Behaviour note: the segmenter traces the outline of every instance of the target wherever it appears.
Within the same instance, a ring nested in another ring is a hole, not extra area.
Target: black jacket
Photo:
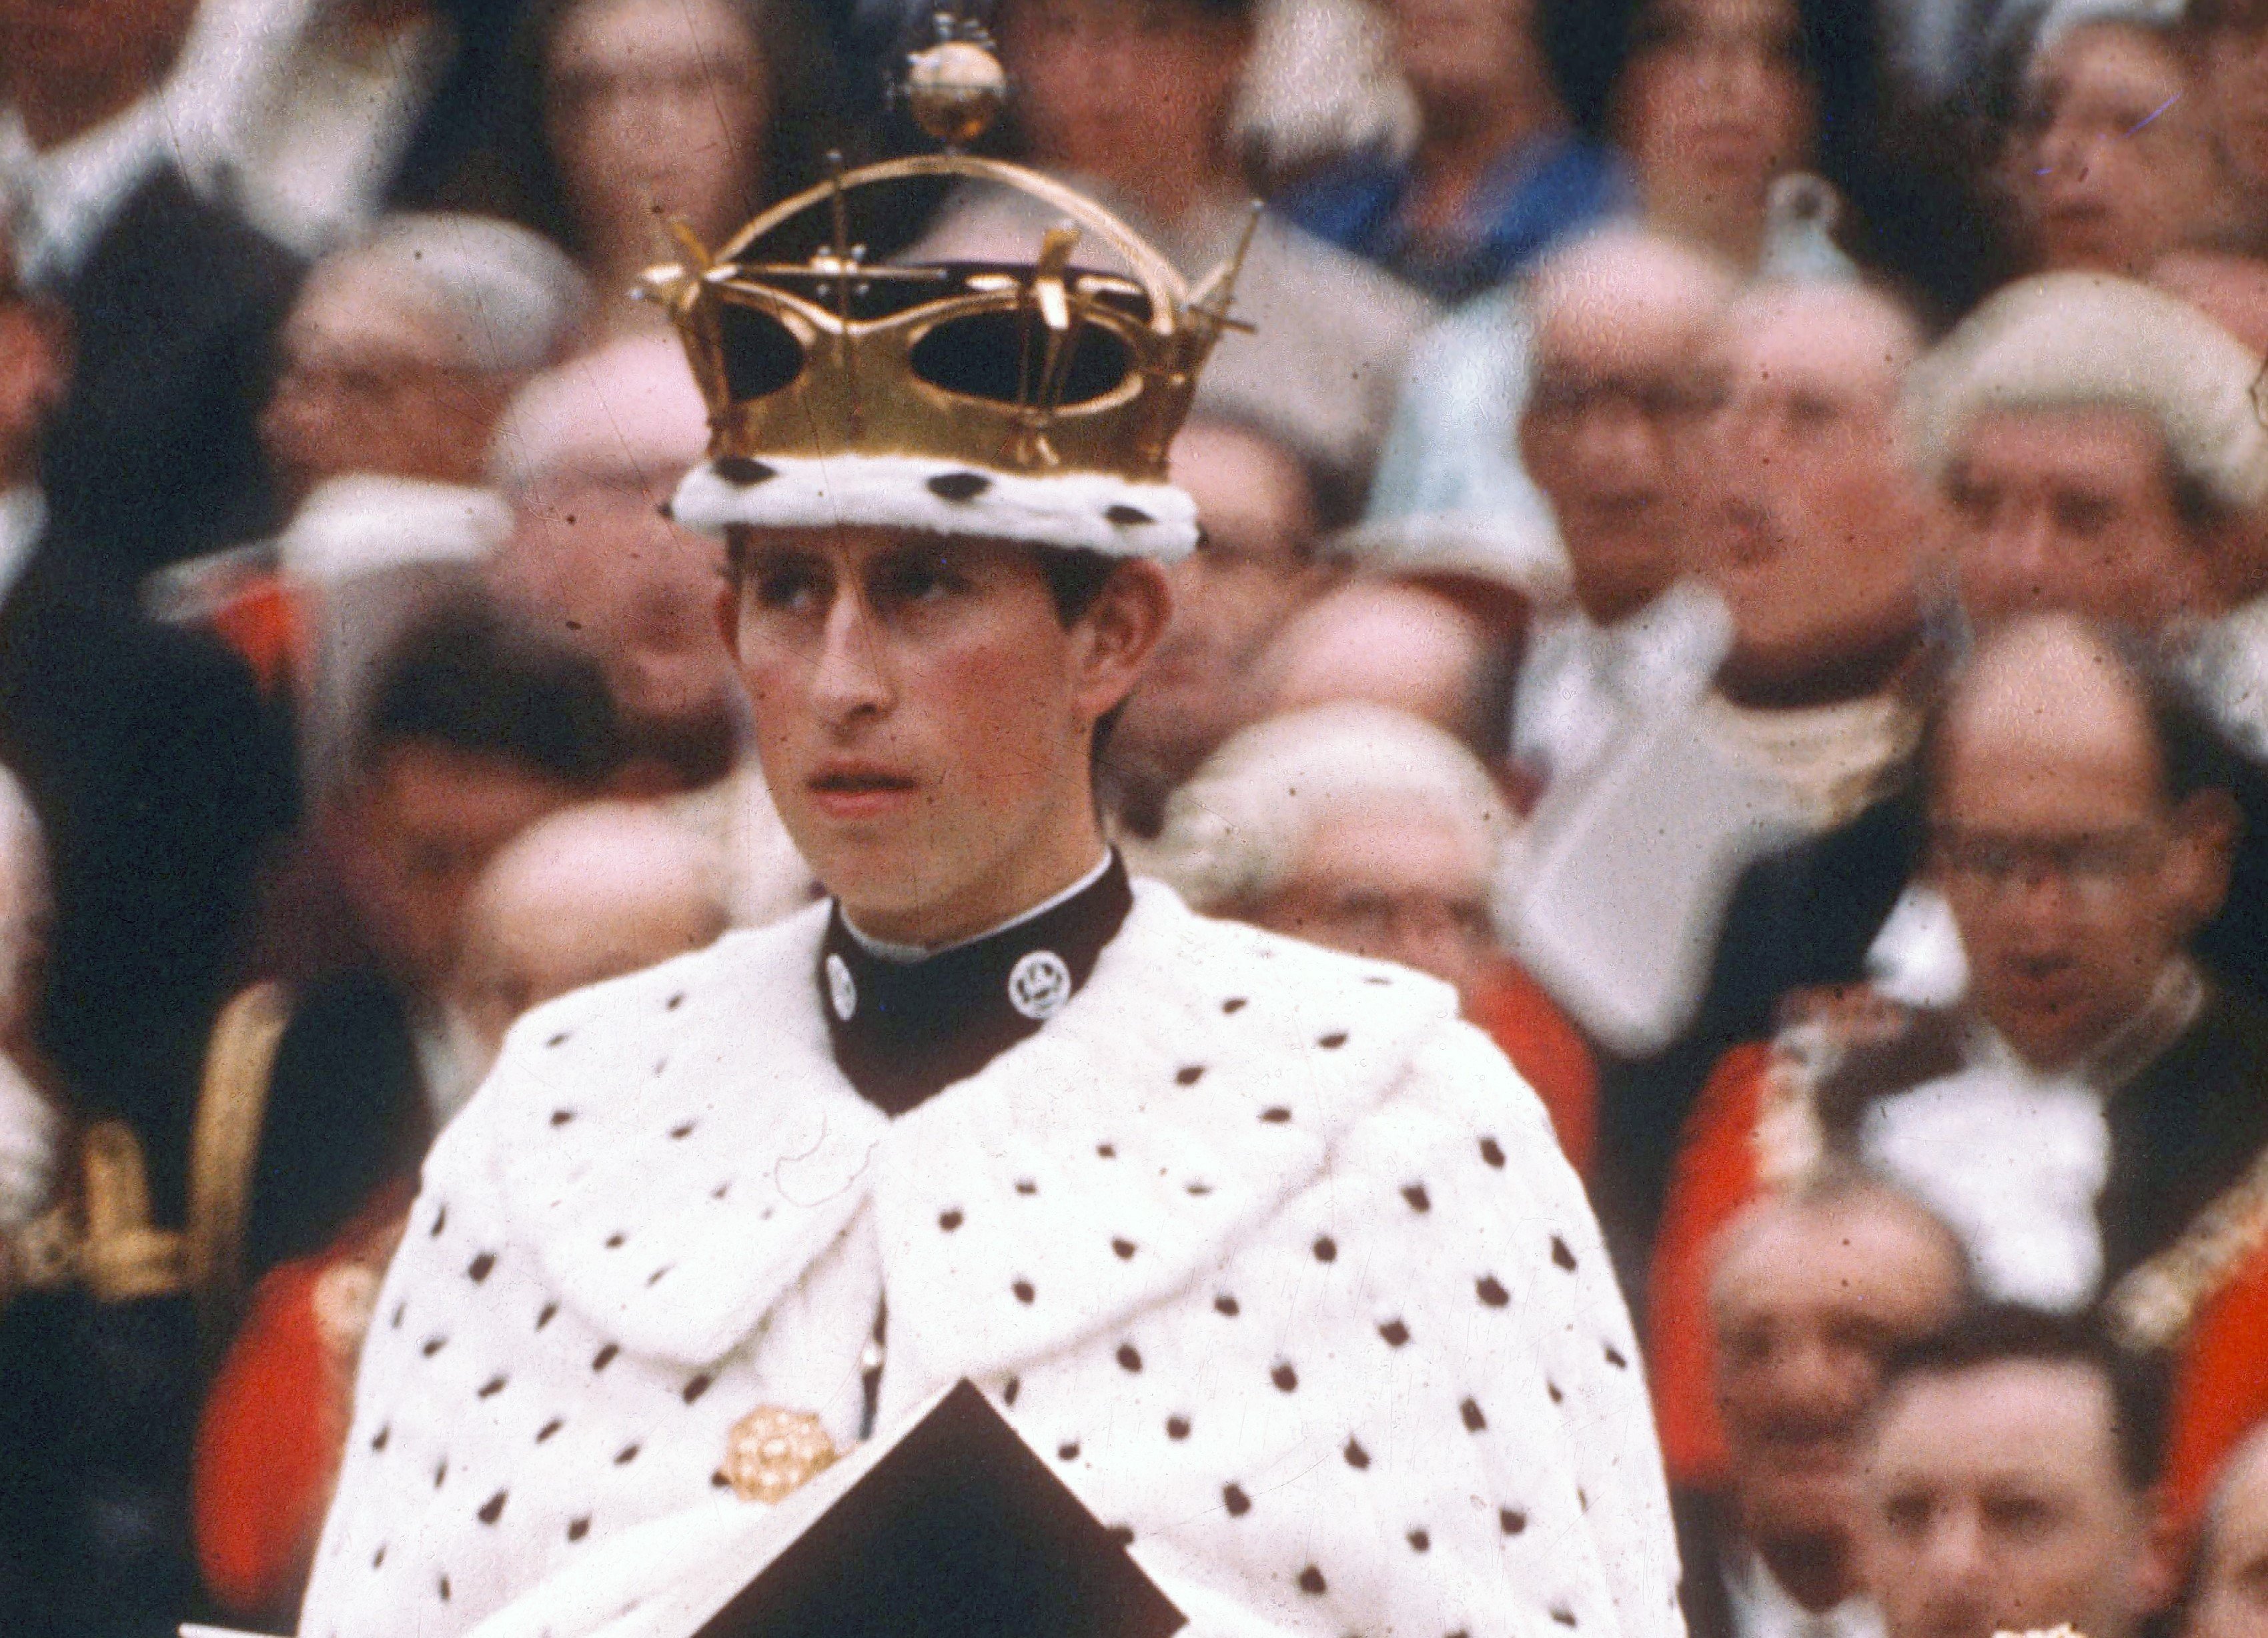
[[[169,165],[155,172],[120,208],[75,275],[56,292],[72,317],[74,364],[69,393],[46,432],[41,477],[58,530],[86,556],[81,567],[131,583],[158,566],[271,531],[280,520],[255,430],[272,373],[274,337],[296,293],[300,270],[295,260],[232,214],[197,197]]]

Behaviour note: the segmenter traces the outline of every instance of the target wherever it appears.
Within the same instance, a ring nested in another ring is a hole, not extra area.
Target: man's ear
[[[2194,792],[2177,806],[2173,819],[2177,840],[2173,866],[2179,873],[2177,890],[2193,930],[2217,916],[2228,893],[2235,848],[2243,823],[2243,814],[2230,792],[2220,790],[2205,790]]]
[[[1117,564],[1088,609],[1072,627],[1073,693],[1083,716],[1096,721],[1124,700],[1166,631],[1172,616],[1174,598],[1161,566],[1147,559],[1130,559]]]
[[[2132,1590],[2137,1616],[2152,1616],[2169,1607],[2181,1590],[2185,1556],[2183,1550],[2184,1533],[2162,1489],[2155,1487],[2139,1502],[2144,1512],[2143,1534],[2133,1568]]]

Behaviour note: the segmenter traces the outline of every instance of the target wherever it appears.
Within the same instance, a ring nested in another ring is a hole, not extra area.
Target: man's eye
[[[806,568],[799,565],[784,565],[759,569],[752,577],[753,594],[761,607],[784,612],[805,612],[816,606],[825,593],[821,577]]]
[[[1891,1495],[1882,1502],[1881,1512],[1885,1524],[1896,1534],[1910,1539],[1917,1538],[1925,1532],[1931,1520],[1933,1508],[1929,1498],[1924,1495],[1905,1494]]]
[[[936,601],[964,588],[964,581],[941,562],[914,561],[888,565],[878,573],[874,588],[874,601],[882,606],[918,604]]]
[[[1989,1499],[1984,1509],[1986,1518],[1996,1531],[2019,1539],[2035,1539],[2049,1531],[2056,1520],[2056,1510],[2046,1502],[2036,1497],[2007,1496]]]

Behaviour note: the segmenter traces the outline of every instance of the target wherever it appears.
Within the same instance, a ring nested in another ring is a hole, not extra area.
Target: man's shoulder
[[[173,165],[158,166],[125,200],[92,247],[87,261],[68,292],[77,305],[109,301],[122,289],[161,290],[179,298],[185,317],[205,312],[251,312],[279,320],[295,291],[305,266],[293,253],[268,238],[234,212],[198,195]]]

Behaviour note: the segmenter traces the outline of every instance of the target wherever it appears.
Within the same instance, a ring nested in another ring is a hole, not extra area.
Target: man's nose
[[[1595,472],[1623,476],[1653,472],[1658,462],[1659,444],[1647,421],[1635,408],[1624,405],[1601,405],[1585,417],[1575,442],[1579,457]]]
[[[814,708],[830,727],[843,728],[859,716],[881,715],[894,703],[895,696],[882,649],[881,637],[869,609],[856,593],[846,591],[836,596],[828,608],[811,687]]]
[[[1830,1431],[1845,1427],[1863,1407],[1870,1376],[1839,1351],[1820,1341],[1809,1341],[1786,1347],[1768,1380],[1774,1404],[1786,1415],[1800,1418],[1811,1431]]]
[[[1977,1508],[1963,1502],[1941,1506],[1933,1519],[1923,1547],[1920,1567],[1933,1598],[1946,1604],[1956,1604],[1983,1596],[1990,1565],[1981,1520]]]

